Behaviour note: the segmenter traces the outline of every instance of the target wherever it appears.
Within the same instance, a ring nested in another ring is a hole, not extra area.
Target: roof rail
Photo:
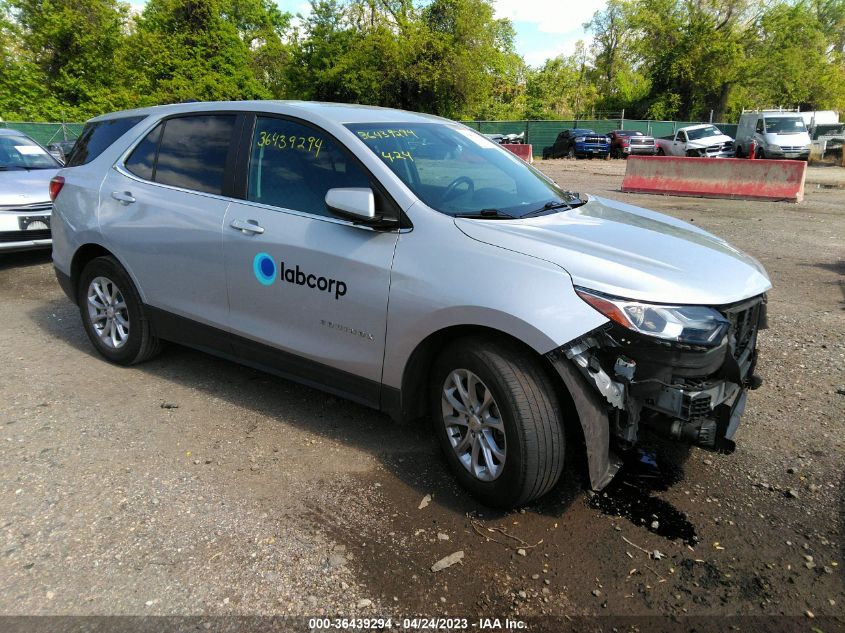
[[[755,109],[743,109],[741,113],[765,113],[769,112],[778,113],[799,113],[801,112],[800,108],[789,108],[777,107],[779,108]]]

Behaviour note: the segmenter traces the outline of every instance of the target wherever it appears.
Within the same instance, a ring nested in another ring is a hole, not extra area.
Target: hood
[[[618,202],[591,196],[587,203],[575,209],[522,220],[480,220],[456,218],[455,222],[460,230],[473,239],[552,262],[568,272],[574,284],[616,296],[660,303],[718,306],[742,300],[767,291],[772,286],[765,271],[756,260],[731,246],[725,241],[694,226],[667,216]]]
[[[49,183],[51,179],[60,169],[13,170],[7,171],[0,171],[0,206],[22,206],[40,203],[49,202]]]
[[[717,135],[695,140],[691,140],[687,142],[687,147],[704,148],[712,145],[721,144],[727,142],[733,142],[734,138],[723,134],[721,135]]]

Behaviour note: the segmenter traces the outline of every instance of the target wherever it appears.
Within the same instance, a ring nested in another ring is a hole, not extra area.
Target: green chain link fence
[[[84,123],[53,123],[0,121],[0,127],[14,129],[23,133],[45,146],[50,143],[67,140],[74,140],[78,137],[82,130]]]
[[[533,145],[532,150],[535,156],[542,156],[544,148],[552,146],[557,136],[562,130],[572,128],[587,128],[601,134],[606,134],[614,130],[622,129],[639,131],[655,137],[674,136],[677,129],[701,123],[693,121],[664,121],[617,119],[574,119],[572,120],[524,120],[502,121],[464,121],[465,124],[484,134],[498,134],[525,133],[525,142]],[[714,123],[722,132],[735,138],[737,124]]]

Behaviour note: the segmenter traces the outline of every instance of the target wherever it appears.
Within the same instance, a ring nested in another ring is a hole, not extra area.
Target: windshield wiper
[[[546,214],[551,211],[564,208],[569,209],[574,208],[574,206],[579,206],[584,203],[581,199],[576,197],[577,202],[551,201],[547,202],[541,207],[519,217],[524,218],[534,217]]]
[[[514,219],[514,217],[497,209],[491,208],[483,209],[476,213],[467,213],[455,214],[455,218],[478,219]]]

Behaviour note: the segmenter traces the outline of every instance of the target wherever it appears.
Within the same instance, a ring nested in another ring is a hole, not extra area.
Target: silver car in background
[[[759,262],[696,226],[620,202],[569,192],[491,140],[459,123],[432,116],[381,108],[325,103],[257,101],[171,105],[112,114],[89,121],[66,169],[54,178],[54,263],[60,286],[79,307],[83,326],[95,350],[114,364],[129,365],[154,357],[163,341],[175,341],[316,387],[407,420],[428,419],[456,478],[485,504],[508,507],[524,504],[551,491],[562,474],[567,445],[586,453],[590,486],[598,491],[608,484],[645,429],[711,450],[731,450],[748,389],[756,387],[757,331],[765,325],[765,294],[772,285]]]
[[[45,148],[21,132],[11,129],[0,129],[0,252],[17,251],[51,247],[50,221],[52,206],[49,194],[50,181],[62,166]]]

